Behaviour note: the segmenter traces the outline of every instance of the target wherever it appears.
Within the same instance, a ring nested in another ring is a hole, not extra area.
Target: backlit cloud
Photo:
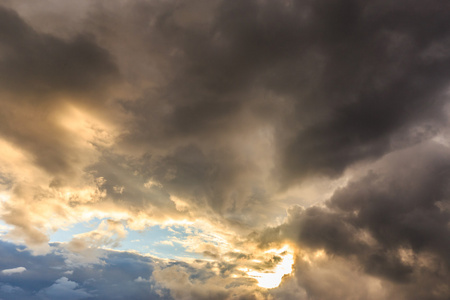
[[[0,298],[5,299],[109,299],[114,297],[134,299],[428,299],[450,298],[449,168],[450,6],[443,1],[329,0],[190,0],[186,1],[98,0],[25,2],[0,0],[0,268]]]

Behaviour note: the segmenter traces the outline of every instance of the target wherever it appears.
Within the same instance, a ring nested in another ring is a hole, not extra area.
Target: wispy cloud
[[[10,275],[20,273],[22,273],[26,271],[26,268],[24,267],[15,267],[17,268],[6,269],[2,270],[1,273],[6,275]]]

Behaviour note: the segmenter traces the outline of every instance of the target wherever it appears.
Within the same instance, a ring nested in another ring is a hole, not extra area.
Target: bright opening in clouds
[[[444,0],[419,1],[359,0],[55,0],[28,1],[0,0],[0,299],[31,299],[298,300],[381,300],[450,300],[450,105],[450,4]]]
[[[272,249],[265,252],[266,253],[280,255],[273,258],[277,257],[280,261],[275,264],[274,270],[255,271],[247,269],[246,272],[250,277],[255,278],[258,282],[258,286],[269,289],[278,287],[281,282],[283,277],[292,273],[292,266],[294,263],[294,258],[288,246],[284,246],[281,251]]]

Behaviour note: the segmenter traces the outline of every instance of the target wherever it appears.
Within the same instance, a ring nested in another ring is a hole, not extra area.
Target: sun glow
[[[257,280],[258,282],[258,286],[269,289],[278,287],[282,280],[283,276],[292,273],[292,267],[294,263],[294,257],[292,252],[287,245],[281,249],[272,249],[265,252],[281,255],[282,259],[276,266],[273,270],[263,271],[246,271],[247,275]]]

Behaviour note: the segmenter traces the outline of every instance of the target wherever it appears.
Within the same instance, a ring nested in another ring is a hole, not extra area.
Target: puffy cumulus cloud
[[[33,255],[22,246],[18,246],[11,243],[0,241],[1,248],[0,269],[6,269],[20,262],[28,270],[15,277],[0,272],[0,298],[5,299],[119,299],[129,298],[134,299],[168,299],[160,297],[153,291],[150,282],[140,282],[135,278],[150,278],[155,260],[148,257],[126,252],[119,252],[103,250],[101,261],[85,264],[78,264],[74,266],[67,261],[66,256],[70,253],[60,244],[55,244],[52,252],[45,255]]]
[[[92,296],[83,289],[77,288],[78,284],[76,282],[68,280],[66,277],[62,277],[55,281],[55,282],[51,287],[46,288],[38,293],[39,297],[46,299],[62,299],[60,298],[69,299],[74,299],[72,300],[80,299],[84,299]]]
[[[31,291],[83,293],[96,297],[93,286],[74,277],[78,266],[84,270],[93,264],[112,267],[111,252],[98,248],[119,246],[129,230],[142,230],[151,225],[187,224],[197,228],[182,238],[166,241],[208,258],[215,264],[159,266],[154,274],[136,274],[130,279],[118,270],[128,265],[119,263],[113,273],[131,288],[153,280],[160,296],[149,289],[135,290],[163,298],[252,298],[357,299],[445,299],[449,297],[448,276],[449,259],[448,146],[448,90],[450,78],[450,5],[440,0],[424,1],[297,0],[269,1],[264,0],[114,1],[97,0],[24,2],[0,0],[0,148],[0,218],[9,225],[3,238],[24,243],[37,254],[55,255],[75,272],[53,276]],[[288,254],[265,252],[287,246],[296,253],[293,275],[282,280],[280,288],[266,292],[255,287],[257,274],[274,271]],[[65,245],[48,245],[49,237],[53,231],[96,217],[106,221],[93,231],[75,236]],[[0,290],[26,297],[31,290],[6,280]],[[30,266],[17,263],[3,268],[27,267],[20,277],[33,275]]]

